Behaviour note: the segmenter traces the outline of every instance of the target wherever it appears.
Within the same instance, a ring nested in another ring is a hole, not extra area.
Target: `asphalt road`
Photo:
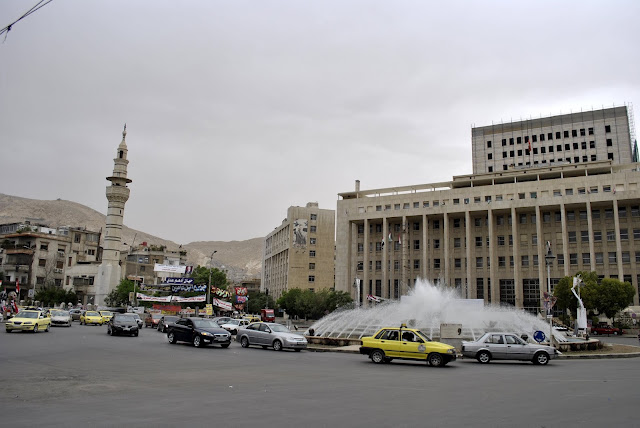
[[[3,370],[0,391],[0,425],[7,427],[108,426],[163,427],[184,426],[265,427],[360,427],[444,426],[451,427],[546,427],[637,426],[638,384],[640,359],[553,360],[546,366],[515,362],[497,362],[481,365],[473,360],[458,360],[443,368],[430,367],[423,363],[403,362],[375,366],[364,355],[264,350],[260,348],[243,349],[235,342],[227,349],[212,347],[197,349],[187,344],[169,345],[165,335],[150,329],[143,329],[139,337],[110,337],[102,326],[81,326],[75,323],[71,328],[54,328],[48,333],[0,333],[0,361]]]

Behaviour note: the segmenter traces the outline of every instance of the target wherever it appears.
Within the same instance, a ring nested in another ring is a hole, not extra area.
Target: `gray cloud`
[[[287,207],[317,200],[322,208],[334,209],[338,193],[351,190],[357,178],[365,189],[451,180],[452,175],[471,174],[470,129],[474,126],[638,101],[639,38],[634,18],[640,15],[640,4],[634,1],[503,2],[343,1],[302,2],[286,1],[97,2],[73,0],[54,2],[17,24],[0,47],[0,139],[4,150],[0,161],[1,193],[41,199],[67,198],[106,213],[104,190],[124,122],[128,123],[131,194],[125,215],[126,225],[181,243],[204,240],[241,240],[264,235],[280,224]],[[26,11],[24,1],[6,0],[0,3],[0,16],[8,22]]]

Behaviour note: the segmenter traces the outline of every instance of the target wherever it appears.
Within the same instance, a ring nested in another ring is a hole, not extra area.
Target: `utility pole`
[[[212,274],[212,259],[214,254],[218,252],[215,250],[211,253],[210,257],[209,272],[209,280],[207,298],[207,304],[211,304],[211,300]]]

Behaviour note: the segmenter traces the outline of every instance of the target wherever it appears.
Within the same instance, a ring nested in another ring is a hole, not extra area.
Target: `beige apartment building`
[[[610,160],[614,164],[628,164],[635,160],[632,146],[633,130],[633,121],[627,106],[585,111],[549,117],[477,127],[472,129],[473,174],[496,172],[540,166],[551,166],[559,164],[577,164],[605,160]]]
[[[542,305],[543,293],[547,288],[547,271],[545,265],[546,242],[550,243],[555,258],[550,268],[552,288],[562,277],[584,270],[597,271],[600,276],[616,278],[632,283],[637,292],[633,304],[638,305],[638,286],[640,280],[640,173],[637,164],[618,165],[615,159],[593,162],[538,165],[524,170],[511,170],[452,177],[452,181],[402,187],[361,190],[358,180],[354,191],[339,194],[337,206],[337,235],[335,273],[336,289],[350,292],[355,297],[355,278],[362,280],[360,301],[365,302],[367,293],[386,299],[397,299],[411,289],[419,277],[457,288],[462,297],[483,299],[487,304],[512,305],[535,313]]]
[[[315,291],[334,287],[335,214],[334,210],[319,209],[318,204],[310,201],[305,207],[290,206],[287,211],[287,216],[280,225],[265,238],[261,284],[261,291],[269,290],[269,294],[277,300],[284,292],[294,288],[309,289]]]

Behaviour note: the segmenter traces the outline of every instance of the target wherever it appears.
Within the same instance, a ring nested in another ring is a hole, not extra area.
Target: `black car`
[[[157,331],[162,332],[166,332],[170,324],[175,322],[181,318],[177,316],[162,316],[162,317],[158,323]]]
[[[109,321],[107,325],[107,333],[113,336],[121,334],[126,334],[132,336],[138,336],[139,332],[138,324],[136,320],[132,315],[126,314],[122,314],[116,313]]]
[[[167,335],[169,343],[174,344],[178,341],[190,342],[196,347],[200,347],[209,344],[218,344],[225,348],[229,347],[231,340],[231,334],[225,330],[219,327],[217,323],[209,319],[195,318],[183,318],[178,320],[174,323],[168,326]]]

